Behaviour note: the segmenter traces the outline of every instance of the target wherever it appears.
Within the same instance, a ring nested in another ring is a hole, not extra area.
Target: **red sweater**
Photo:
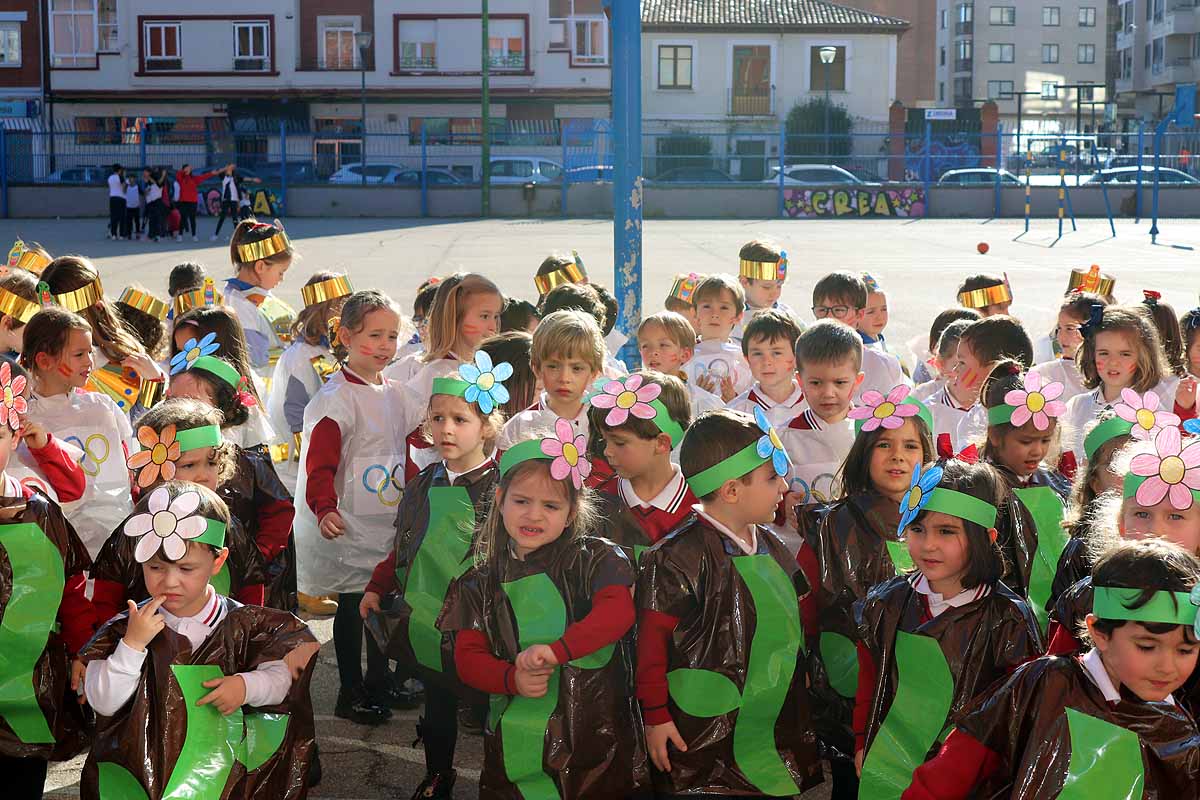
[[[914,771],[912,783],[902,794],[902,800],[965,800],[975,787],[997,771],[1000,765],[999,756],[968,734],[955,729],[948,736],[937,756],[920,766]]]
[[[648,609],[641,609],[637,640],[635,694],[642,707],[644,723],[648,725],[658,725],[672,722],[668,705],[669,691],[667,677],[668,655],[674,630],[679,622],[679,617]]]
[[[189,175],[179,172],[175,172],[175,179],[179,185],[179,202],[198,202],[198,185],[209,178],[217,174],[218,170],[204,173],[193,173]]]
[[[327,513],[338,510],[338,499],[335,487],[336,472],[340,464],[341,450],[341,432],[339,426],[333,419],[326,417],[319,421],[310,434],[305,464],[307,475],[306,490],[304,499],[319,523]]]
[[[68,452],[53,435],[49,435],[47,445],[39,449],[29,448],[39,467],[56,494],[60,503],[72,502],[82,497],[86,488],[86,477],[80,463],[75,462]]]

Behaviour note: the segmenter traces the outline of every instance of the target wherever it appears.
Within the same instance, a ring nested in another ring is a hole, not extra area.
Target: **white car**
[[[490,159],[491,175],[491,185],[514,185],[556,183],[562,181],[563,169],[560,163],[538,156],[497,156]]]
[[[1136,183],[1138,180],[1139,166],[1129,166],[1103,170],[1087,178],[1084,184],[1113,183]],[[1200,180],[1178,169],[1164,167],[1160,167],[1158,179],[1160,184],[1198,184]],[[1155,167],[1144,165],[1140,168],[1142,185],[1153,184],[1155,177]]]
[[[938,185],[963,185],[978,186],[995,185],[997,171],[993,168],[965,168],[946,171],[938,181]],[[1016,185],[1023,185],[1021,180],[1007,170],[1002,169],[998,171],[1001,186]]]
[[[867,185],[867,183],[843,168],[835,165],[807,164],[785,166],[783,182],[785,186],[827,185]],[[779,168],[776,164],[772,169],[772,177],[765,179],[763,183],[774,184],[779,184]]]
[[[353,163],[345,164],[329,177],[329,182],[337,184],[362,184],[364,171],[366,176],[365,183],[369,184],[390,183],[394,182],[396,175],[409,169],[403,165],[386,163],[368,162],[365,166],[361,163]]]

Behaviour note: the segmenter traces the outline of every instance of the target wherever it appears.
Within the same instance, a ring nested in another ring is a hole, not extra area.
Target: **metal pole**
[[[642,173],[641,21],[639,0],[610,0],[612,55],[612,102],[615,149],[613,192],[614,196],[614,288],[619,307],[618,328],[631,339],[619,355],[631,368],[641,362],[634,335],[641,318],[643,192]]]
[[[1002,151],[1002,124],[998,122],[996,130],[996,141],[997,159],[996,166],[994,170],[994,218],[1000,218],[1001,214],[1001,193],[1000,166],[1001,160],[999,155]]]
[[[422,119],[421,126],[421,208],[421,213],[422,217],[429,217],[428,198],[428,176],[427,153],[427,133],[424,119]]]
[[[366,144],[367,128],[366,107],[366,66],[365,62],[366,56],[366,48],[360,48],[360,64],[361,86],[360,98],[361,104],[360,158],[360,169],[361,185],[366,185],[367,148]]]
[[[1140,218],[1143,207],[1143,185],[1142,174],[1144,139],[1144,122],[1139,122],[1137,138],[1137,182],[1136,201],[1135,224],[1140,223]]]
[[[1022,127],[1023,94],[1017,94],[1017,123],[1016,132],[1015,153],[1019,155],[1021,152],[1021,148],[1020,139]]]
[[[786,121],[780,123],[778,167],[779,171],[777,184],[778,188],[778,206],[780,218],[786,216],[786,206],[784,186],[785,177],[787,133]]]
[[[286,216],[286,212],[287,204],[286,200],[287,188],[287,177],[286,173],[287,157],[287,148],[286,121],[281,119],[279,125],[280,147],[280,190],[279,201],[281,208],[276,212]]]
[[[490,51],[489,28],[489,7],[488,0],[481,0],[481,172],[481,216],[485,218],[490,216],[490,179],[491,175],[490,162]]]
[[[824,74],[825,101],[824,116],[824,150],[825,159],[828,163],[830,151],[830,90],[829,63],[823,60]]]
[[[1158,225],[1158,219],[1160,176],[1160,161],[1162,138],[1171,122],[1171,117],[1163,117],[1155,129],[1153,146],[1154,160],[1154,177],[1152,199],[1152,225],[1150,229],[1152,244],[1156,244],[1156,239],[1159,232]]]
[[[1058,153],[1058,170],[1060,179],[1060,183],[1058,189],[1058,207],[1057,211],[1058,219],[1058,238],[1061,239],[1063,231],[1065,189],[1066,185],[1065,178],[1066,159],[1065,140],[1060,138],[1060,145]]]
[[[1027,233],[1029,229],[1031,210],[1031,185],[1032,163],[1032,151],[1027,150],[1025,160],[1025,205],[1024,209],[1025,215],[1025,232]]]
[[[563,128],[561,119],[557,124],[561,150],[561,162],[563,169],[560,186],[560,216],[566,218],[568,214],[568,189],[570,172],[568,162],[567,132]],[[599,171],[597,171],[597,177],[600,177]]]

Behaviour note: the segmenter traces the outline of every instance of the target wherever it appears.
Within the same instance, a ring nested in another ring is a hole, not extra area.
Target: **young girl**
[[[1088,320],[1081,328],[1084,338],[1080,358],[1080,367],[1084,377],[1084,386],[1090,390],[1069,400],[1064,418],[1064,448],[1073,451],[1079,464],[1086,457],[1083,448],[1083,430],[1103,409],[1116,403],[1124,389],[1129,388],[1140,394],[1153,390],[1168,409],[1175,405],[1174,412],[1183,419],[1194,417],[1194,408],[1179,408],[1178,397],[1182,382],[1170,375],[1157,331],[1144,315],[1130,309],[1116,306],[1103,307],[1094,304]]]
[[[1081,655],[1041,658],[1019,668],[1006,682],[980,697],[961,715],[937,757],[917,770],[904,800],[959,800],[987,781],[990,795],[1025,800],[1047,800],[1080,791],[1095,797],[1185,797],[1194,791],[1198,733],[1195,722],[1174,697],[1192,673],[1197,662],[1196,605],[1190,599],[1200,578],[1200,559],[1179,549],[1156,541],[1124,544],[1098,562],[1092,576],[1098,589],[1085,621],[1091,649]]]
[[[853,751],[853,701],[857,685],[856,630],[853,607],[875,586],[913,568],[904,543],[898,540],[899,506],[915,469],[935,459],[929,410],[909,395],[892,407],[866,407],[871,416],[856,420],[856,438],[840,470],[841,497],[826,506],[810,506],[796,512],[803,542],[798,559],[813,590],[802,605],[808,616],[809,645],[815,657],[810,660],[811,691],[819,735],[833,754],[830,761],[835,797],[856,797],[858,780],[850,764]]]
[[[308,692],[312,658],[319,646],[305,624],[286,612],[242,605],[220,594],[210,583],[229,556],[224,540],[231,515],[219,497],[205,486],[171,480],[146,493],[119,534],[134,541],[134,550],[150,599],[140,606],[130,599],[125,613],[109,621],[79,654],[86,667],[85,698],[98,714],[97,731],[80,781],[82,797],[169,796],[179,790],[222,800],[244,797],[301,798],[307,791],[305,777],[315,748],[311,701]]]
[[[970,400],[973,404],[959,420],[952,436],[952,445],[955,452],[983,439],[988,423],[986,410],[978,400],[984,381],[996,363],[1005,358],[1016,360],[1026,369],[1032,362],[1032,345],[1026,331],[1018,320],[1005,316],[992,316],[975,322],[963,331],[960,339],[953,377],[957,395]]]
[[[37,279],[33,274],[22,270],[10,269],[6,274],[0,275],[0,353],[14,358],[19,357],[22,346],[23,328],[28,322],[41,308],[37,290]]]
[[[165,322],[170,306],[139,286],[130,286],[125,289],[114,306],[123,324],[133,333],[149,356],[156,361],[162,358],[167,345],[167,330]]]
[[[464,684],[492,695],[492,709],[485,732],[485,752],[479,792],[486,797],[558,796],[564,799],[628,797],[649,789],[646,754],[637,730],[639,717],[628,689],[632,647],[627,635],[636,620],[632,595],[635,568],[615,544],[592,536],[594,522],[569,424],[561,423],[554,437],[522,441],[503,454],[492,508],[480,531],[474,567],[452,585],[438,627],[455,635],[455,665]]]
[[[252,366],[264,378],[269,377],[271,369],[291,339],[291,329],[297,314],[285,303],[270,292],[282,282],[295,254],[292,244],[278,219],[274,224],[261,223],[251,217],[239,222],[232,235],[230,253],[236,276],[226,279],[225,290],[226,302],[233,309],[244,329]]]
[[[1063,402],[1086,391],[1076,357],[1083,340],[1080,328],[1089,317],[1094,304],[1107,305],[1100,295],[1084,292],[1074,292],[1065,298],[1059,308],[1056,325],[1052,337],[1056,345],[1057,357],[1037,364],[1030,369],[1042,378],[1044,384],[1061,383],[1064,387]]]
[[[62,309],[48,308],[34,316],[24,328],[22,362],[32,375],[33,393],[29,400],[29,420],[54,433],[57,438],[80,449],[87,485],[79,500],[63,503],[63,510],[92,555],[96,554],[110,532],[132,511],[129,480],[125,465],[126,452],[132,452],[133,438],[128,416],[105,393],[80,391],[86,384],[93,368],[92,329],[82,317]]]
[[[386,557],[393,539],[395,510],[403,495],[405,467],[404,439],[406,432],[415,428],[420,416],[406,413],[400,387],[380,374],[394,355],[400,329],[400,310],[390,298],[374,290],[354,292],[344,304],[334,352],[344,366],[315,394],[305,410],[295,529],[298,552],[303,554],[298,565],[298,591],[317,598],[337,593],[338,607],[333,627],[340,681],[335,715],[363,724],[382,724],[390,715],[384,694],[390,682],[386,659],[372,637],[366,638],[368,667],[365,681],[360,665],[364,627],[359,612],[362,594],[377,564]],[[374,702],[368,692],[373,692],[381,702]]]
[[[485,339],[479,346],[479,351],[487,353],[494,363],[507,363],[512,366],[513,374],[504,382],[509,399],[499,406],[506,418],[530,407],[535,401],[540,390],[539,383],[531,367],[532,349],[532,336],[522,331],[509,331]]]
[[[122,323],[113,303],[105,296],[97,270],[87,258],[72,255],[54,259],[41,275],[56,304],[81,316],[90,325],[95,367],[85,388],[107,394],[127,416],[136,420],[161,394],[161,386],[149,387],[145,383],[162,383],[166,376],[133,335]]]
[[[978,694],[1020,664],[1042,652],[1040,634],[1030,609],[1000,581],[1005,566],[996,542],[997,504],[1003,500],[1004,482],[990,465],[949,461],[912,473],[911,488],[901,503],[900,529],[916,569],[877,586],[856,608],[860,631],[858,689],[855,702],[856,762],[860,768],[862,797],[884,796],[890,787],[907,785],[914,769],[932,755],[950,719]]]
[[[1193,377],[1200,377],[1200,308],[1195,308],[1184,314],[1180,321],[1181,335],[1184,342],[1186,363],[1188,374]]]
[[[1161,300],[1161,293],[1153,290],[1143,290],[1144,300],[1137,309],[1145,313],[1159,334],[1169,372],[1173,376],[1181,378],[1187,375],[1187,364],[1184,341],[1176,313],[1171,305]]]
[[[459,377],[435,379],[426,426],[441,460],[425,468],[406,487],[396,518],[396,539],[389,556],[376,567],[358,608],[364,621],[381,612],[383,598],[394,595],[387,618],[387,640],[379,643],[387,655],[421,676],[425,689],[425,708],[416,733],[425,745],[426,777],[412,796],[420,798],[450,798],[456,774],[452,767],[457,735],[458,694],[464,691],[455,671],[452,637],[439,631],[436,622],[451,583],[470,567],[473,535],[486,514],[497,477],[497,466],[491,455],[503,418],[496,402],[504,397],[503,382],[512,368],[477,354],[475,364],[461,366]]]

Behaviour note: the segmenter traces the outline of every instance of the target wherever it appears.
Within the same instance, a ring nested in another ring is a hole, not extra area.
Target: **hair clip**
[[[1102,323],[1105,307],[1105,305],[1100,303],[1093,303],[1090,310],[1088,319],[1080,325],[1079,332],[1085,338],[1090,338],[1097,330]]]
[[[868,293],[875,293],[879,291],[879,285],[875,278],[870,273],[862,272],[862,279],[867,289]]]
[[[42,281],[36,285],[36,292],[42,308],[48,308],[55,305],[54,299],[49,286],[46,282]]]
[[[1157,306],[1162,297],[1161,292],[1150,290],[1143,290],[1144,297],[1143,302],[1148,307],[1153,308]]]
[[[256,406],[258,401],[250,390],[250,379],[246,376],[241,376],[235,389],[235,393],[240,403],[244,406],[248,408]]]
[[[968,445],[956,454],[953,449],[951,437],[947,432],[938,435],[936,442],[936,447],[938,458],[944,461],[959,461],[969,464],[977,464],[979,459],[978,448],[973,444]]]
[[[1196,307],[1186,314],[1188,320],[1187,325],[1187,329],[1190,331],[1200,328],[1200,307]]]

